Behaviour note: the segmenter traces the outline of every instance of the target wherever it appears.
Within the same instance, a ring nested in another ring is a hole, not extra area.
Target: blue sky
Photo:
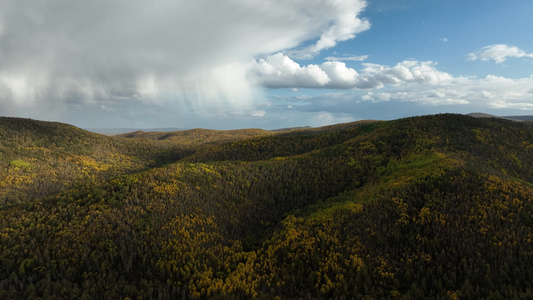
[[[228,129],[252,127],[270,129],[295,126],[318,126],[364,119],[393,119],[423,114],[485,112],[497,115],[516,115],[533,114],[533,41],[530,31],[533,26],[533,2],[529,0],[500,1],[456,0],[309,0],[192,1],[161,0],[148,2],[59,0],[53,1],[5,0],[0,3],[0,115],[66,122],[84,128],[112,127],[145,128],[167,127]]]
[[[392,64],[407,58],[413,58],[419,60],[430,60],[439,62],[439,69],[457,75],[473,75],[483,77],[492,72],[513,78],[526,77],[531,75],[531,65],[519,60],[508,60],[505,68],[500,65],[481,63],[465,63],[465,55],[488,45],[499,44],[515,45],[520,48],[532,50],[533,40],[527,33],[533,24],[530,16],[533,11],[533,1],[502,1],[494,0],[484,1],[474,0],[462,1],[458,0],[442,1],[435,0],[425,1],[416,0],[410,1],[381,1],[370,1],[365,15],[370,19],[373,25],[371,30],[365,32],[345,45],[346,49],[362,49],[358,51],[373,53],[372,57],[377,63]]]

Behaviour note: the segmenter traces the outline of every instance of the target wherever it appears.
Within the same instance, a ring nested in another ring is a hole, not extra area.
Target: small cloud
[[[363,61],[365,60],[370,56],[366,55],[361,55],[363,56],[358,56],[340,57],[335,57],[329,56],[331,57],[326,57],[325,60],[330,61]]]
[[[334,113],[327,111],[318,111],[320,112],[313,113],[310,117],[308,121],[310,126],[317,127],[341,123],[350,122],[354,121],[353,117],[351,116],[340,113]]]
[[[477,59],[479,57],[474,53],[469,53],[467,56],[466,60],[469,61],[473,61]]]
[[[439,40],[443,41],[441,42],[448,42],[449,41],[448,38],[445,37]]]
[[[266,115],[266,111],[262,110],[258,110],[260,111],[254,111],[251,115],[251,116],[256,117],[264,117]]]
[[[372,102],[387,102],[391,100],[391,93],[386,92],[378,93],[369,92],[367,93],[361,97],[362,100]]]
[[[256,106],[257,107],[272,107],[273,103],[272,105],[272,102],[268,101],[264,101],[264,102],[257,103]]]
[[[487,61],[492,60],[498,64],[505,62],[508,58],[512,57],[516,58],[529,57],[533,58],[533,53],[527,53],[521,49],[515,46],[509,46],[505,44],[496,44],[484,47],[483,46],[482,50],[472,53],[468,53],[467,60],[471,61],[479,59],[482,61]]]
[[[115,108],[104,106],[106,105],[102,105],[100,106],[102,110],[109,112],[115,112],[116,110]]]

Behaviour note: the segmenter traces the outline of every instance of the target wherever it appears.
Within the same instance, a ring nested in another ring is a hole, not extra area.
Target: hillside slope
[[[54,122],[46,122],[27,119],[1,117],[0,122],[0,206],[22,203],[53,194],[71,186],[118,175],[124,173],[136,171],[177,160],[192,152],[174,143],[160,141],[127,140],[99,135],[65,124]]]
[[[225,130],[193,129],[188,130],[169,132],[150,132],[138,131],[117,135],[118,137],[131,138],[139,138],[155,140],[169,140],[184,145],[200,145],[212,143],[221,143],[255,137],[265,136],[274,134],[274,132],[258,129]]]
[[[530,124],[497,119],[479,119],[458,115],[437,115],[382,122],[344,124],[319,131],[271,136],[221,145],[185,157],[178,162],[77,187],[39,201],[0,210],[0,298],[56,297],[60,299],[83,298],[248,298],[321,299],[340,298],[353,299],[520,299],[533,297],[533,130]]]

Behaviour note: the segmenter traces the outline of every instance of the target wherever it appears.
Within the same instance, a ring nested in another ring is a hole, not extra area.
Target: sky
[[[84,128],[202,128],[221,129],[254,128],[272,129],[300,126],[319,126],[368,119],[387,120],[426,114],[483,112],[496,115],[533,115],[533,0],[227,0],[223,1],[207,0],[113,0],[0,0],[0,115],[63,122]]]

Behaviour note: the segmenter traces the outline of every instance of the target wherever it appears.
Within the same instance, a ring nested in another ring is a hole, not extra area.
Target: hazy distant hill
[[[275,129],[271,131],[278,132],[283,132],[296,130],[307,129],[313,128],[309,126],[303,126],[301,127],[293,127],[285,128]]]
[[[533,121],[533,115],[528,115],[524,116],[506,116],[505,118],[513,119],[514,120],[529,121]]]
[[[511,120],[516,121],[533,121],[533,116],[526,115],[518,116],[497,116],[484,113],[470,113],[466,115],[477,118],[498,118]]]
[[[137,131],[118,135],[119,137],[130,138],[140,138],[156,140],[169,140],[186,145],[192,145],[212,143],[218,143],[243,139],[247,138],[271,135],[273,132],[265,130],[257,129],[225,130],[195,129],[190,130],[167,132],[153,132]]]
[[[44,198],[0,209],[0,298],[113,299],[133,298],[184,299],[388,299],[533,299],[533,128],[532,123],[446,114],[379,122],[363,121],[254,137],[203,147],[194,146],[183,152],[180,160],[135,172],[128,168],[121,176],[101,177]],[[56,124],[49,129],[51,124],[18,120],[23,128],[33,128],[2,149],[26,154],[22,161],[9,166],[22,174],[35,172],[31,155],[42,153],[79,153],[94,158],[125,150],[136,161],[151,153],[149,149],[161,154],[180,145],[167,140],[103,137]],[[55,141],[56,145],[45,142],[39,152],[20,152],[39,139]],[[52,175],[61,166],[42,165]],[[45,161],[53,161],[57,154],[47,154]]]
[[[86,128],[85,130],[96,133],[101,134],[113,136],[114,135],[122,135],[130,133],[141,132],[175,132],[193,130],[222,131],[220,132],[229,131],[236,131],[236,132],[244,130],[255,130],[253,129],[248,129],[226,130],[200,129],[180,128],[119,128]],[[309,129],[313,127],[307,126],[303,126],[301,127],[297,127],[283,128],[271,130],[268,131],[279,132],[284,132],[297,130],[304,129]]]
[[[138,131],[153,132],[170,132],[188,130],[188,128],[151,128],[147,129],[131,128],[86,128],[86,130],[92,132],[100,134],[109,135],[116,135],[134,132]]]

